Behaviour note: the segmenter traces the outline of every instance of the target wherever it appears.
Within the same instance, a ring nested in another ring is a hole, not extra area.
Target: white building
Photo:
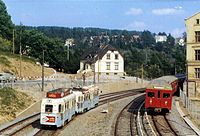
[[[155,37],[156,43],[159,42],[166,42],[167,40],[167,36],[165,35],[156,35]]]
[[[76,45],[74,43],[74,39],[72,38],[68,38],[70,39],[66,39],[65,42],[65,46],[71,46]]]
[[[81,58],[80,65],[80,69],[76,72],[78,73],[93,72],[98,73],[101,75],[124,75],[124,59],[121,53],[116,49],[110,45],[103,45],[99,47],[94,47],[89,51],[82,56]]]
[[[181,46],[184,46],[185,44],[185,42],[183,38],[176,38],[175,40],[175,44],[177,44]]]

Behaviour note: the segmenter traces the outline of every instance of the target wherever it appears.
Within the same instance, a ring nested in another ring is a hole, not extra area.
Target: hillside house
[[[99,73],[99,75],[124,75],[124,59],[121,53],[115,48],[110,45],[102,45],[99,47],[94,47],[92,48],[81,57],[80,65],[80,69],[76,72],[79,73],[83,73],[92,72]]]
[[[155,37],[156,43],[159,42],[166,42],[167,40],[167,36],[165,35],[156,35]]]

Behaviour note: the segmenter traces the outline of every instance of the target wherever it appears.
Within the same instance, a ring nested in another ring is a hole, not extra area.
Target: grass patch
[[[16,113],[24,109],[30,105],[33,100],[26,94],[21,92],[19,92],[11,88],[2,88],[4,89],[0,89],[0,115],[4,116],[7,115],[12,117],[16,117]]]
[[[1,51],[0,49],[0,54],[4,56],[11,57],[9,58],[14,58],[19,60],[20,59],[20,55],[18,54],[13,54],[9,52]],[[32,58],[28,57],[30,56],[22,55],[22,61],[31,62],[29,63],[34,63],[35,65],[35,61],[36,62],[34,58]]]
[[[10,67],[10,62],[6,57],[2,56],[0,56],[0,65],[6,65],[4,66]]]

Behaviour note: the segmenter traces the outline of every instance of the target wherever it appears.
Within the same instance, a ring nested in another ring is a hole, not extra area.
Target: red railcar
[[[156,111],[167,110],[171,110],[172,104],[172,98],[173,94],[177,91],[178,82],[178,78],[177,78],[174,76],[164,76],[153,80],[147,85],[146,90],[145,107],[147,109],[152,109]]]

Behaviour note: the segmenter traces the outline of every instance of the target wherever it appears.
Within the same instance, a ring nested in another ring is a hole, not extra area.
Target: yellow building
[[[200,93],[200,12],[190,17],[185,20],[186,27],[187,39],[187,47],[186,58],[187,62],[188,80],[191,81],[196,82],[197,92]]]

